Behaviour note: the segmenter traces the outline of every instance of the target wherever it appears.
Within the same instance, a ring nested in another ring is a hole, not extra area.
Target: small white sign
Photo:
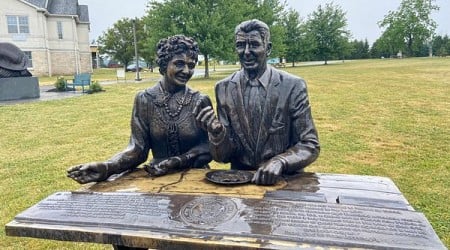
[[[125,70],[123,69],[117,69],[117,78],[125,78]]]

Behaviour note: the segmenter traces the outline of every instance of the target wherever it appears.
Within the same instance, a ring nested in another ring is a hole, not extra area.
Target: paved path
[[[0,101],[0,105],[10,105],[22,103],[26,103],[40,101],[54,100],[58,99],[74,97],[79,96],[83,94],[81,91],[70,91],[62,92],[48,91],[54,89],[54,86],[49,85],[51,86],[40,86],[40,97],[38,98],[33,98],[16,100],[4,101]]]
[[[27,103],[41,101],[57,100],[59,99],[76,97],[87,94],[82,92],[81,90],[73,91],[58,92],[54,91],[49,91],[55,88],[54,87],[53,85],[43,85],[45,86],[40,86],[40,97],[38,98],[23,99],[17,100],[4,101],[0,101],[0,106],[3,105],[11,105],[23,103]],[[102,85],[113,84],[118,82],[114,80],[115,81],[109,81],[101,82],[100,84]],[[141,81],[135,83],[140,83],[147,82],[155,79],[144,79]],[[131,83],[134,81],[128,80],[127,83]]]

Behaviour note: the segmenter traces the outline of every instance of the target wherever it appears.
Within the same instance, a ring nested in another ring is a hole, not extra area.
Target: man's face
[[[195,66],[195,60],[185,54],[175,55],[168,63],[167,70],[165,75],[166,81],[176,86],[182,86],[186,85],[188,81],[192,76],[194,72]]]
[[[266,58],[270,51],[270,44],[265,45],[263,40],[259,32],[255,30],[247,33],[241,31],[236,34],[236,50],[240,59],[240,62],[244,69],[244,70],[253,71],[263,72],[266,67]]]

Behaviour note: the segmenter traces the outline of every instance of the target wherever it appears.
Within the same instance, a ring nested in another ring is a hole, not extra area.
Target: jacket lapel
[[[230,93],[229,97],[238,97],[236,98],[230,98],[233,100],[233,104],[229,106],[234,107],[235,111],[230,113],[230,119],[232,124],[234,128],[234,132],[236,133],[245,149],[253,154],[255,151],[252,149],[249,135],[251,134],[249,123],[244,106],[244,102],[242,92],[241,78],[243,78],[243,74],[242,70],[235,74],[230,81],[230,90],[229,88]]]
[[[258,140],[256,144],[256,154],[260,154],[263,146],[265,145],[268,138],[268,132],[271,127],[274,113],[276,109],[280,95],[279,90],[280,89],[276,87],[280,84],[280,77],[277,71],[272,68],[273,67],[268,66],[271,72],[271,76],[269,82],[263,111],[262,115],[263,119],[260,121],[262,122],[259,133]]]

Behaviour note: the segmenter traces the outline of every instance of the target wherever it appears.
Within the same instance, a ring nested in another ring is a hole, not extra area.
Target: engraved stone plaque
[[[222,196],[208,196],[124,193],[80,193],[60,192],[52,195],[17,216],[14,221],[6,225],[6,234],[12,236],[21,236],[76,241],[87,241],[112,244],[124,244],[124,239],[117,239],[124,235],[133,236],[139,239],[139,246],[145,246],[145,240],[154,240],[159,234],[168,235],[163,239],[178,237],[182,239],[200,239],[206,244],[232,237],[234,245],[252,239],[273,249],[286,249],[286,243],[292,246],[306,244],[335,247],[385,248],[392,249],[446,249],[441,242],[422,213],[412,211],[316,202],[230,198]]]
[[[276,191],[269,191],[265,193],[264,198],[267,199],[279,200],[300,201],[323,202],[327,202],[325,195],[320,193],[304,192],[285,190],[278,190]]]

